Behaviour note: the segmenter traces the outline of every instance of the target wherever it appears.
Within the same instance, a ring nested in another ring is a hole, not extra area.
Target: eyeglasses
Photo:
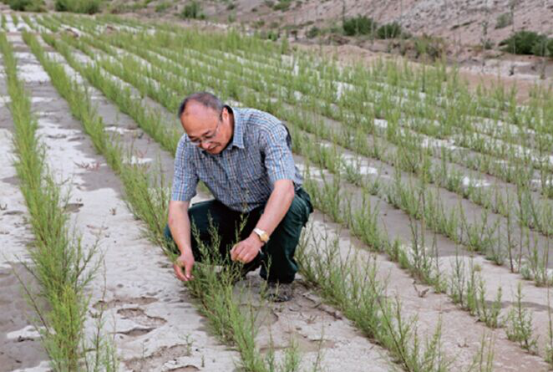
[[[198,146],[200,146],[202,143],[205,144],[211,143],[213,140],[217,135],[218,130],[222,121],[220,119],[213,133],[205,136],[203,138],[195,139],[194,140],[190,139],[190,142]]]

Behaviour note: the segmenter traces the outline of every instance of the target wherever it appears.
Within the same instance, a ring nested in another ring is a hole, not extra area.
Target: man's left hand
[[[246,239],[238,243],[232,248],[230,252],[232,261],[238,261],[246,264],[252,261],[259,253],[263,244],[257,237],[252,235]]]

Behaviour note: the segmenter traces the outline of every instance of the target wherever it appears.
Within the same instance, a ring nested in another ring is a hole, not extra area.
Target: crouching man
[[[202,260],[198,239],[208,247],[218,248],[222,259],[243,262],[242,275],[261,266],[260,276],[268,282],[269,299],[276,302],[287,301],[292,297],[292,283],[298,268],[294,255],[302,230],[313,210],[309,195],[301,188],[302,178],[294,163],[291,148],[291,138],[286,126],[273,116],[260,110],[233,108],[223,104],[217,97],[209,93],[194,93],[183,100],[178,114],[185,133],[180,140],[176,154],[174,176],[166,238],[175,242],[180,254],[174,265],[175,274],[182,281],[192,280],[194,262]],[[190,201],[196,194],[196,186],[201,179],[214,196],[213,200],[197,203],[190,207]],[[219,247],[215,247],[212,238],[212,225],[216,230],[220,240]],[[191,225],[196,227],[197,234],[191,234]],[[242,220],[246,224],[240,229]],[[235,245],[238,231],[238,241]]]

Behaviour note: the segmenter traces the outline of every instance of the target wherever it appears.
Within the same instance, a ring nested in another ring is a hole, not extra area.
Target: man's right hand
[[[176,260],[173,266],[176,275],[179,280],[186,282],[193,279],[192,270],[195,260],[192,251],[188,250],[180,255]],[[184,272],[183,270],[184,267]]]

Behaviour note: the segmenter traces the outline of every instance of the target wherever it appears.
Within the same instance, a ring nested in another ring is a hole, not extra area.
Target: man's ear
[[[225,106],[222,111],[221,116],[222,114],[222,119],[224,120],[228,120],[230,113],[228,107]]]

